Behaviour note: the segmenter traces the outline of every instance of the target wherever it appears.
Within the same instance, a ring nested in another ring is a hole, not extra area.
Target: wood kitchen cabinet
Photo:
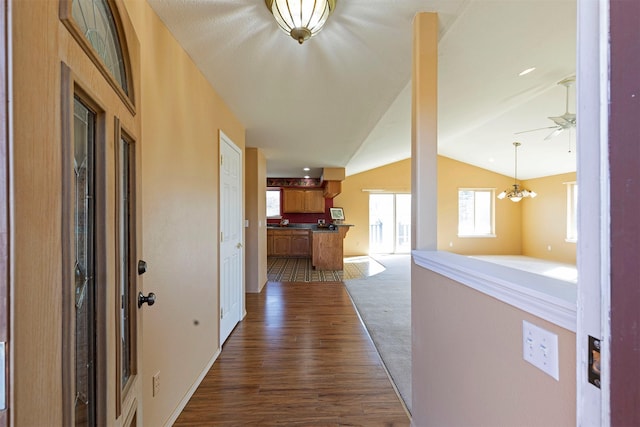
[[[318,270],[343,270],[343,238],[337,230],[333,232],[314,232],[312,238],[312,267]]]
[[[310,242],[309,233],[308,231],[303,234],[302,233],[296,234],[291,235],[290,252],[292,256],[299,256],[308,257],[310,254]]]
[[[291,238],[289,235],[279,234],[275,234],[273,237],[273,251],[272,255],[277,256],[289,256],[291,251]]]
[[[298,230],[292,229],[269,229],[267,232],[267,256],[299,257],[308,257],[310,254],[310,243],[309,230],[303,229]]]
[[[323,189],[323,196],[326,198],[331,198],[331,199],[335,197],[341,193],[341,181],[325,181]]]
[[[283,190],[283,213],[325,213],[325,203],[322,189],[307,189],[285,188]]]
[[[274,251],[273,243],[274,241],[274,237],[270,230],[267,230],[267,254],[268,256],[272,254]]]

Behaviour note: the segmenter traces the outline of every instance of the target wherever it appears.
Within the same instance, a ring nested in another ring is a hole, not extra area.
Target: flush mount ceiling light
[[[529,197],[533,198],[537,196],[537,193],[523,188],[518,184],[517,179],[517,150],[521,143],[519,142],[514,142],[513,144],[515,148],[515,163],[514,184],[511,186],[514,188],[509,188],[504,191],[497,196],[498,199],[502,199],[507,198],[514,202],[519,202],[522,198]]]
[[[276,20],[281,29],[301,44],[319,32],[323,27],[330,14],[334,11],[337,0],[265,0],[265,4]]]

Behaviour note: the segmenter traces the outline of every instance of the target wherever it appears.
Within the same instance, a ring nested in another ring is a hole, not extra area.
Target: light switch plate
[[[558,350],[558,336],[555,334],[523,320],[523,358],[555,379],[559,381]]]

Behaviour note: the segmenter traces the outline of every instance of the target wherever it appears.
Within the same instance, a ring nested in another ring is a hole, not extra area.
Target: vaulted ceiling
[[[575,171],[575,130],[566,131],[548,141],[549,129],[515,135],[519,131],[553,126],[549,117],[565,113],[565,88],[556,82],[576,73],[576,0],[338,0],[336,10],[321,33],[301,45],[280,30],[262,0],[147,0],[246,128],[246,146],[262,148],[267,160],[268,177],[302,177],[302,166],[312,167],[311,176],[318,176],[323,167],[345,167],[349,175],[410,157],[412,20],[417,12],[437,12],[439,16],[438,151],[442,155],[504,174],[513,176],[513,141],[520,140],[518,176],[523,179]],[[570,89],[569,110],[575,111],[575,86]],[[519,77],[520,71],[536,66],[532,73]]]

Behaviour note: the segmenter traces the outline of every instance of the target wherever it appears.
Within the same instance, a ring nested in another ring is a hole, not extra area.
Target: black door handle
[[[156,300],[156,296],[155,294],[151,292],[146,296],[141,292],[139,292],[138,297],[138,308],[139,308],[145,303],[146,303],[150,306],[154,305],[154,304]]]

